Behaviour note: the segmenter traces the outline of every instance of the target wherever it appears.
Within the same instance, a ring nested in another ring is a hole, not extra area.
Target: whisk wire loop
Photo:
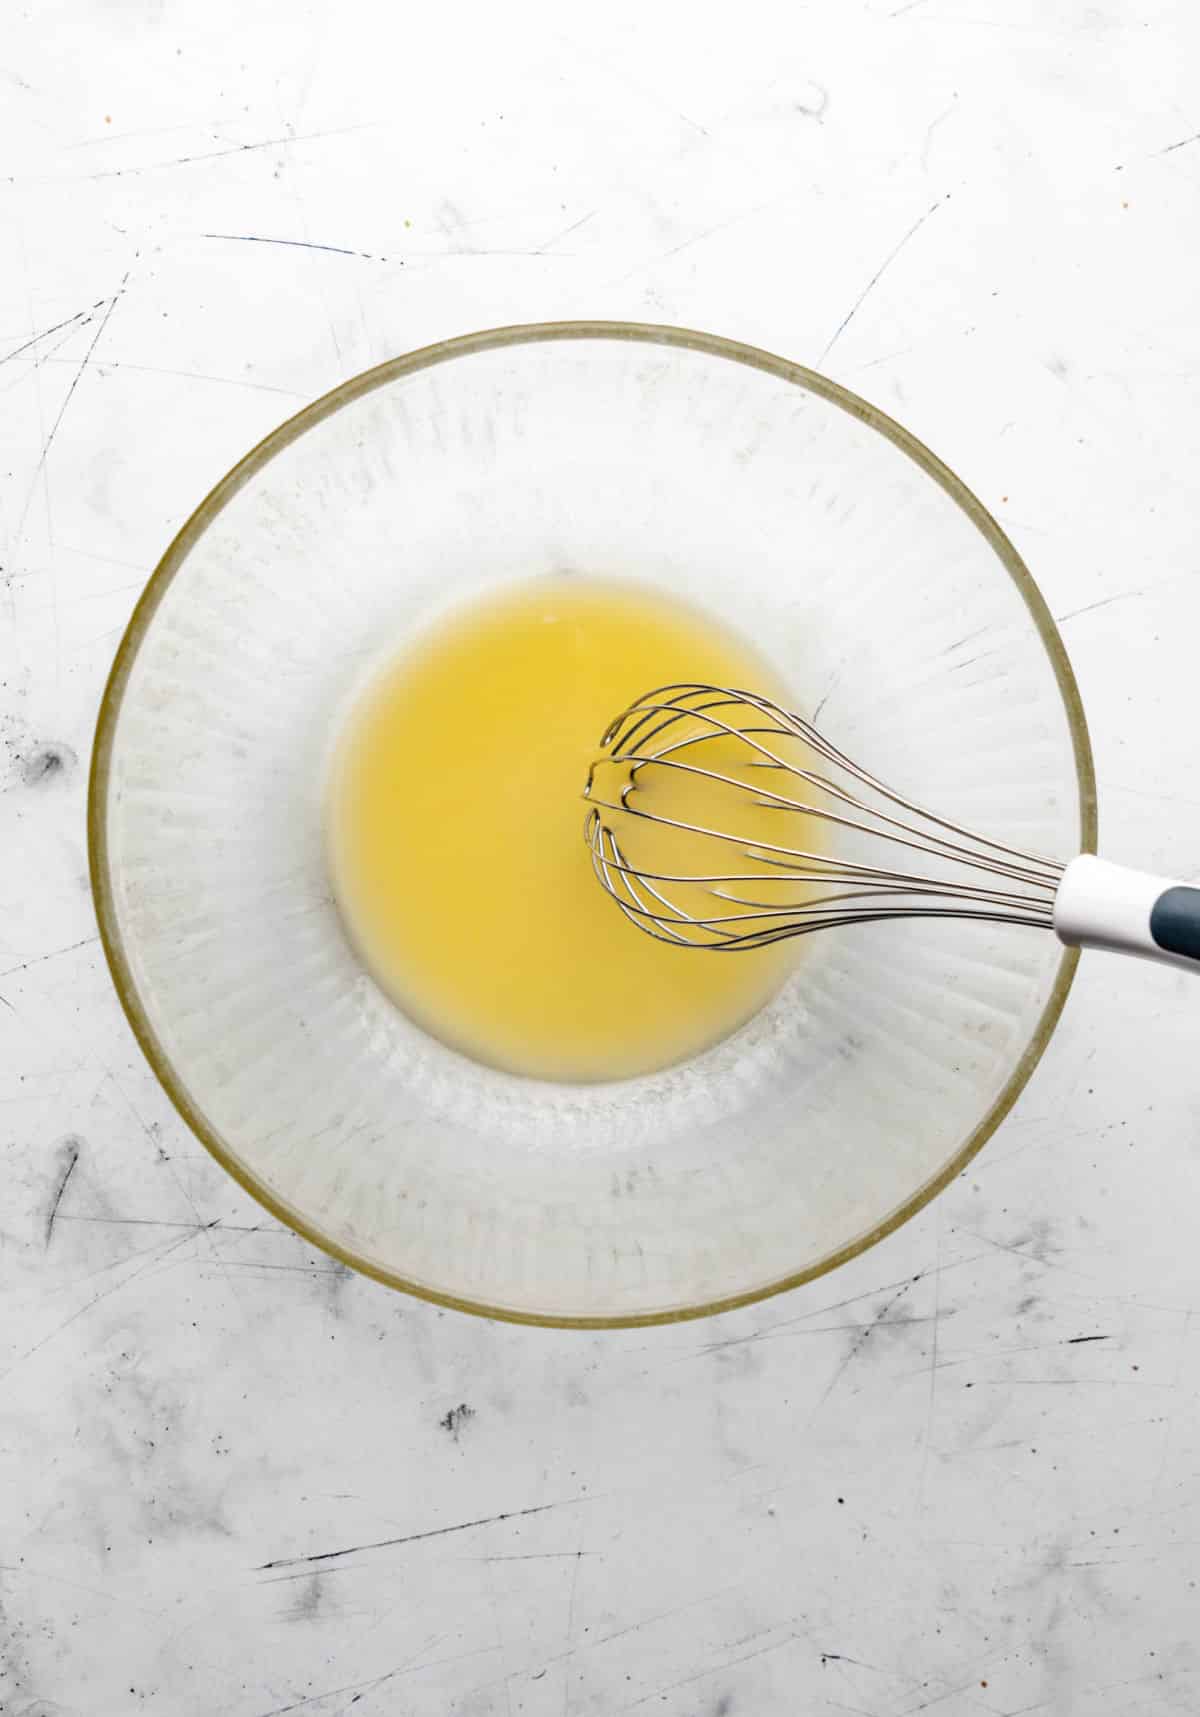
[[[824,928],[896,918],[963,918],[1050,928],[1061,863],[974,832],[890,788],[832,744],[812,723],[755,692],[691,682],[661,685],[633,702],[607,727],[584,789],[589,805],[585,829],[596,877],[628,919],[650,935],[680,945],[726,950],[760,947]],[[762,809],[813,817],[858,841],[888,843],[935,862],[941,869],[929,875],[835,852],[824,853],[672,814],[669,788],[673,782],[702,785]],[[736,846],[750,869],[671,871],[638,866],[626,852],[640,821],[714,842],[714,851]]]

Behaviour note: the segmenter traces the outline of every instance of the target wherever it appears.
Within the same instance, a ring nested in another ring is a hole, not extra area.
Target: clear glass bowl
[[[497,583],[565,569],[635,578],[683,595],[750,636],[834,741],[900,790],[978,829],[1064,858],[1095,845],[1094,783],[1084,720],[1070,668],[1045,604],[1013,548],[977,499],[901,426],[819,375],[756,350],[688,331],[621,324],[564,324],[502,330],[460,339],[387,363],[341,386],[277,429],[214,488],[166,551],[122,640],[99,718],[90,797],[90,859],[100,928],[119,994],[146,1054],[180,1112],[227,1170],[280,1219],[345,1262],[396,1287],[491,1316],[601,1327],[686,1317],[753,1300],[828,1271],[894,1229],[960,1171],[1011,1106],[1044,1048],[1064,1001],[1077,958],[1040,932],[967,923],[871,925],[812,937],[785,992],[736,1035],[690,1063],[629,1082],[567,1087],[520,1079],[472,1063],[426,1035],[383,997],[354,956],[331,898],[323,841],[323,772],[342,709],[376,659],[443,606]],[[479,888],[487,888],[486,836],[481,818]]]

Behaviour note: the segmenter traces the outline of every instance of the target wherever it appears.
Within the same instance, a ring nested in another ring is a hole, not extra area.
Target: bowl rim
[[[527,1311],[440,1291],[366,1259],[323,1232],[315,1222],[272,1192],[219,1135],[172,1065],[138,991],[118,920],[108,836],[108,805],[115,734],[133,665],[170,582],[204,532],[241,488],[280,451],[335,412],[381,386],[435,365],[508,346],[576,340],[614,340],[695,351],[760,370],[817,395],[881,433],[935,481],[979,530],[1016,586],[1050,661],[1068,721],[1078,790],[1082,851],[1095,851],[1097,831],[1096,787],[1091,743],[1078,687],[1061,636],[1037,584],[999,523],[959,478],[914,435],[881,410],[817,371],[742,342],[682,327],[626,321],[588,320],[510,325],[445,339],[381,363],[337,385],[271,430],[214,485],[171,540],[140,595],[118,647],[99,705],[89,776],[87,826],[90,881],[100,938],[116,991],[131,1028],[154,1073],[179,1114],[223,1169],[268,1212],[314,1246],[363,1275],[431,1303],[511,1323],[557,1328],[616,1329],[682,1322],[755,1303],[814,1280],[863,1253],[907,1222],[963,1171],[1012,1108],[1045,1050],[1066,1002],[1078,961],[1078,949],[1064,949],[1051,990],[1028,1043],[999,1094],[943,1168],[872,1228],[815,1263],[762,1286],[690,1305],[645,1312],[583,1316]]]

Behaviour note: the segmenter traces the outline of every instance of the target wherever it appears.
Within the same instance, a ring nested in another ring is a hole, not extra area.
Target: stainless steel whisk
[[[1065,863],[979,835],[896,792],[834,746],[812,723],[754,692],[697,683],[678,683],[647,692],[616,717],[604,734],[583,793],[589,803],[585,831],[598,881],[632,924],[664,942],[719,951],[748,950],[835,926],[901,918],[971,919],[1051,930],[1066,944],[1137,954],[1200,970],[1200,890],[1083,854]],[[693,782],[748,798],[755,806],[819,819],[837,829],[846,853],[810,850],[779,842],[692,820],[671,803],[670,786]],[[669,875],[633,863],[617,831],[627,817],[711,840],[714,869]],[[889,846],[919,857],[919,870],[897,865]],[[736,849],[742,864],[717,860]]]

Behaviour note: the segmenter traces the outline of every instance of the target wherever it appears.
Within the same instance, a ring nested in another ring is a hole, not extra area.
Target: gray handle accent
[[[1200,961],[1200,888],[1179,885],[1168,888],[1160,895],[1152,908],[1150,916],[1150,932],[1156,944],[1167,952]]]
[[[1053,924],[1059,939],[1069,946],[1098,948],[1152,959],[1200,974],[1200,886],[1123,866],[1091,855],[1082,855],[1066,864],[1055,895]]]

